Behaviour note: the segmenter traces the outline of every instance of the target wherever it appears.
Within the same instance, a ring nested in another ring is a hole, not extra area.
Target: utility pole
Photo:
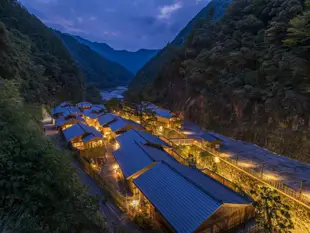
[[[302,180],[300,184],[299,195],[299,199],[301,199],[302,195],[303,185],[306,181],[307,180],[303,180],[303,182]]]

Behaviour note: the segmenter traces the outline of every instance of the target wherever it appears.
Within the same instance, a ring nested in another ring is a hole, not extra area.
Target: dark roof
[[[76,107],[71,107],[67,109],[65,109],[67,110],[63,112],[63,116],[66,118],[69,116],[76,116],[81,114],[79,109]]]
[[[73,105],[69,102],[63,102],[61,103],[57,106],[64,107],[71,106]]]
[[[143,146],[144,151],[148,154],[149,157],[156,161],[163,161],[173,168],[198,187],[199,187],[215,199],[221,201],[225,203],[236,204],[249,204],[253,201],[235,192],[229,188],[217,181],[211,177],[203,173],[198,169],[187,166],[180,163],[165,151],[161,150],[148,146]]]
[[[116,160],[119,164],[125,178],[128,178],[136,173],[152,164],[153,162],[139,145],[135,142],[130,141],[132,142],[128,142],[121,144],[119,149],[113,152],[113,154]]]
[[[207,195],[201,190],[167,165],[160,162],[138,177],[133,181],[135,184],[153,205],[164,217],[175,230],[180,233],[188,233],[193,232],[208,218],[223,204]]]
[[[173,115],[169,110],[163,109],[154,109],[153,111],[156,113],[156,117],[157,116],[169,119],[173,117]]]
[[[77,107],[82,108],[88,108],[92,106],[92,104],[88,102],[81,102],[77,104]]]
[[[83,138],[83,142],[85,138],[86,143],[87,142],[95,138],[103,138],[102,134],[93,127],[79,123],[76,124],[64,130],[63,133],[65,137],[67,142],[69,142],[74,139],[80,136],[84,137]],[[93,135],[93,137],[90,137],[90,135]]]
[[[104,126],[112,122],[116,119],[116,116],[112,114],[108,113],[109,114],[106,114],[102,116],[98,119],[99,124],[102,126]]]
[[[94,110],[92,107],[91,109],[87,109],[83,111],[83,115],[87,117],[92,119],[96,119],[104,115],[106,113],[102,111],[94,111]]]
[[[56,119],[56,126],[60,127],[66,124],[72,124],[72,123],[74,124],[79,122],[82,123],[86,123],[84,119],[82,117],[78,116],[67,118],[67,119],[62,116]]]
[[[131,120],[128,120],[120,117],[116,117],[116,120],[109,124],[110,129],[115,133],[116,132],[124,129],[128,127],[131,128],[139,129],[143,130],[143,127],[137,123]]]
[[[132,129],[124,133],[116,138],[120,145],[124,144],[127,142],[131,142],[135,141],[144,144],[151,144],[164,147],[172,147],[158,137],[153,135],[152,134],[145,131],[135,130],[136,129]]]

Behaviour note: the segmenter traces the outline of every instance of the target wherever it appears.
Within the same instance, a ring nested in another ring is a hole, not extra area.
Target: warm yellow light
[[[119,169],[119,165],[118,164],[114,164],[113,167],[114,171],[115,170]]]
[[[238,166],[240,166],[246,168],[252,168],[256,167],[256,165],[252,163],[248,162],[238,162]]]
[[[140,124],[142,122],[138,120],[137,119],[137,123]]]
[[[232,155],[227,153],[221,153],[220,156],[225,158],[229,158],[233,156]]]
[[[219,157],[215,157],[214,160],[215,163],[219,163],[220,162],[220,158]]]
[[[131,202],[131,206],[136,207],[138,206],[139,202],[138,200],[134,200]]]
[[[120,145],[117,141],[114,145],[115,149],[116,150],[120,148]]]
[[[264,173],[263,176],[264,179],[277,181],[282,180],[280,176],[270,173]]]
[[[160,132],[164,131],[163,130],[163,126],[160,126],[159,129]]]

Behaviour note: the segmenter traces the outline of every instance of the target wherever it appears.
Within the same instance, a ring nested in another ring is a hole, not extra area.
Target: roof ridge
[[[133,140],[142,151],[153,161],[156,162],[158,162],[154,160],[156,159],[153,159],[145,149],[135,140]]]
[[[223,200],[221,200],[216,197],[208,192],[199,185],[192,181],[192,180],[185,176],[179,171],[164,161],[161,160],[162,163],[166,165],[175,172],[181,176],[186,180],[189,182],[201,191],[212,198],[216,201],[218,201],[220,203],[224,204]],[[176,161],[176,162],[181,164],[183,166],[187,166],[180,163],[181,162]],[[188,167],[191,169],[194,169],[192,168]],[[199,170],[198,172],[200,172]]]

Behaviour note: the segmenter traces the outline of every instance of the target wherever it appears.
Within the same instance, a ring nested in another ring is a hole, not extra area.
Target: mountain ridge
[[[94,51],[96,52],[103,57],[111,61],[119,63],[134,74],[140,70],[143,65],[153,57],[158,51],[159,50],[147,49],[140,49],[136,51],[118,50],[115,49],[105,43],[95,42],[93,42],[79,36],[72,36],[74,37],[81,43],[86,45]]]
[[[129,85],[128,84],[134,75],[124,67],[118,63],[110,61],[91,49],[90,47],[84,44],[79,42],[75,37],[67,33],[64,33],[57,31],[54,32],[59,36],[71,55],[75,60],[82,71],[86,78],[86,82],[95,86],[100,89],[109,88],[117,86]]]
[[[169,43],[161,50],[141,68],[132,81],[129,86],[128,94],[132,94],[145,87],[150,83],[158,76],[158,72],[163,69],[165,65],[173,61],[174,58],[178,53],[186,41],[190,34],[193,28],[199,25],[199,21],[208,18],[213,21],[219,19],[224,13],[231,0],[211,0],[201,11],[196,14],[191,20],[179,33],[174,39],[171,43]]]

